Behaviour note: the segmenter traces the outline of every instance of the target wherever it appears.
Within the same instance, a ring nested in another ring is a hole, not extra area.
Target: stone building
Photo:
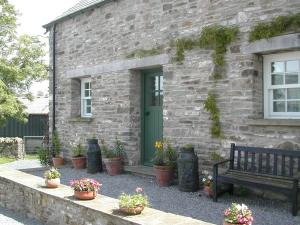
[[[213,156],[228,157],[231,142],[246,146],[297,148],[300,144],[300,35],[297,30],[267,40],[249,41],[249,31],[261,21],[270,21],[277,17],[300,13],[300,0],[135,0],[83,0],[58,18],[44,26],[50,33],[50,87],[55,83],[55,89],[50,88],[50,131],[55,126],[60,135],[65,157],[69,157],[70,143],[79,137],[84,140],[92,137],[103,138],[111,145],[117,136],[125,145],[126,153],[126,162],[130,165],[151,165],[151,160],[154,150],[154,141],[166,137],[176,148],[188,144],[193,144],[199,158],[200,170],[210,168]],[[185,59],[181,62],[176,62],[176,47],[171,43],[180,38],[194,38],[200,35],[205,26],[221,25],[227,27],[235,26],[239,28],[238,38],[229,44],[225,57],[226,65],[222,67],[222,78],[215,81],[212,75],[214,70],[213,51],[209,49],[197,48],[185,52]],[[210,129],[212,124],[210,113],[205,110],[204,103],[210,91],[214,93],[219,111],[222,134],[220,138],[212,136]]]

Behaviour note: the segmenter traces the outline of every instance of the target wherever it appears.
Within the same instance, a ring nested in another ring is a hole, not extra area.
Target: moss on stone
[[[161,54],[163,52],[163,48],[161,46],[159,47],[158,47],[150,49],[137,49],[129,54],[129,55],[126,56],[126,58],[141,58],[157,55]]]
[[[280,35],[288,32],[300,30],[300,13],[284,16],[279,16],[272,20],[273,21],[265,22],[261,22],[252,28],[250,32],[249,41],[252,42],[262,39],[266,39]]]

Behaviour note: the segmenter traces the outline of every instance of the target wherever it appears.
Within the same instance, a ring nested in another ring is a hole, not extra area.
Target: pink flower
[[[224,212],[225,217],[226,216],[230,215],[231,212],[230,209],[226,209]]]
[[[135,191],[138,193],[139,193],[143,192],[143,188],[139,187],[137,187]]]

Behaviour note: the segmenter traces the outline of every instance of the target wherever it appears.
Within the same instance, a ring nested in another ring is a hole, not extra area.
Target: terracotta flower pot
[[[57,179],[45,179],[45,185],[49,188],[57,188],[60,184],[60,178],[55,178]]]
[[[133,215],[135,215],[142,214],[140,213],[144,210],[144,206],[138,206],[134,208],[124,207],[119,207],[120,211],[126,214]]]
[[[103,160],[105,164],[107,172],[110,176],[112,176],[116,175],[121,174],[123,170],[122,159],[120,158],[113,158],[109,159],[105,159]]]
[[[155,173],[156,177],[156,181],[158,185],[162,187],[169,186],[173,178],[173,175],[174,171],[172,167],[166,166],[159,166],[155,165],[154,168]]]
[[[90,200],[94,199],[97,195],[97,191],[74,191],[74,194],[75,198],[79,199],[80,200]]]
[[[62,166],[64,163],[64,159],[61,157],[54,157],[52,158],[53,164],[53,166],[57,168],[58,167]]]
[[[76,169],[85,169],[86,167],[86,157],[82,156],[83,157],[73,157],[72,160],[73,167]]]
[[[208,197],[212,197],[213,195],[213,191],[211,187],[212,186],[204,186],[204,192]]]

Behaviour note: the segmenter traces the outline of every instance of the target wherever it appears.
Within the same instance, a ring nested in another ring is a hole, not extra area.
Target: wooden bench
[[[300,163],[300,151],[294,151],[278,149],[237,146],[235,144],[231,144],[230,159],[214,164],[213,169],[213,201],[217,201],[218,186],[222,183],[228,183],[230,188],[229,190],[232,194],[233,190],[234,184],[244,186],[264,189],[281,193],[288,196],[292,204],[292,212],[293,216],[297,216],[298,206],[299,179]],[[219,173],[219,166],[226,163],[229,163],[229,168],[223,173]]]

